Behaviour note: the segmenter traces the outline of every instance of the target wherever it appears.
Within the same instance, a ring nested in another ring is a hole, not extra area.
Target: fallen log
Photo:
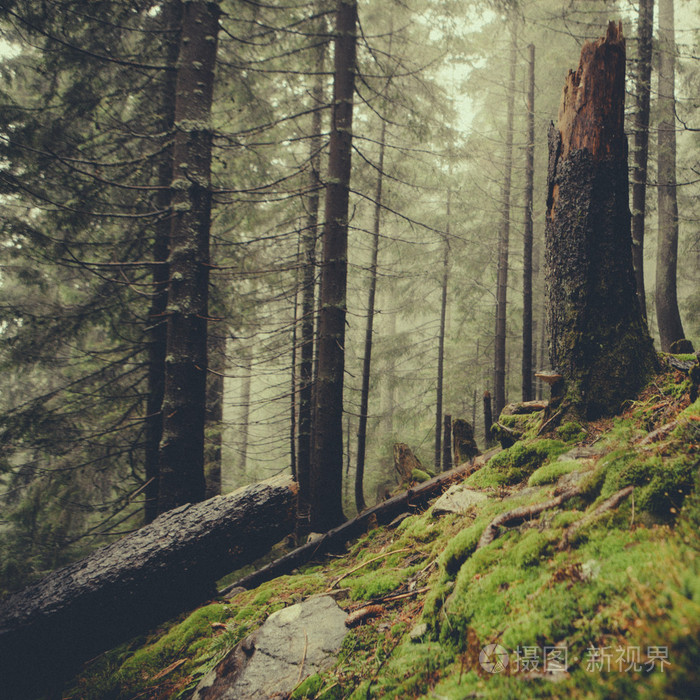
[[[408,511],[424,508],[431,499],[439,495],[454,482],[465,477],[482,467],[499,449],[494,449],[467,463],[439,475],[366,510],[354,518],[303,545],[221,590],[219,595],[226,596],[238,588],[250,589],[276,577],[288,574],[301,565],[329,553],[340,550],[347,541],[360,535],[367,531],[368,526],[388,524],[399,515]]]
[[[80,664],[107,649],[209,599],[215,592],[215,581],[227,573],[253,561],[294,529],[296,486],[289,477],[279,477],[195,504],[187,504],[163,514],[150,524],[79,561],[55,571],[37,583],[0,602],[0,685],[4,698],[30,698],[46,692],[54,692],[76,671]]]

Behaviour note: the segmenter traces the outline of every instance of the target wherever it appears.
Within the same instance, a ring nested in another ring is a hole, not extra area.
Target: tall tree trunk
[[[250,424],[250,409],[252,374],[252,359],[248,350],[244,350],[241,354],[242,369],[244,373],[241,382],[241,392],[240,403],[241,413],[239,433],[240,437],[239,450],[239,470],[242,480],[248,482],[248,451]],[[235,486],[241,486],[238,482]]]
[[[487,389],[483,395],[484,430],[485,446],[488,448],[493,442],[491,431],[493,419],[492,408],[492,398],[490,393]]]
[[[167,315],[167,338],[163,408],[163,433],[161,441],[158,508],[161,513],[185,503],[202,500],[205,492],[204,467],[204,429],[206,400],[209,257],[209,242],[211,211],[211,161],[212,139],[210,122],[217,45],[219,7],[213,3],[192,0],[183,6],[182,31],[176,82],[175,131],[173,151],[173,216],[170,237],[170,261]]]
[[[358,431],[357,456],[357,467],[355,481],[355,502],[358,513],[362,512],[366,507],[363,490],[368,412],[369,408],[369,388],[370,382],[372,346],[379,249],[383,186],[383,178],[386,132],[386,121],[382,120],[379,148],[378,170],[375,193],[372,259],[370,267],[370,275],[365,336],[360,408]]]
[[[385,360],[383,367],[383,374],[386,379],[383,384],[382,397],[382,431],[390,437],[392,442],[394,442],[394,412],[396,403],[395,368],[395,359],[393,353],[389,353]],[[383,324],[383,336],[387,338],[395,338],[397,331],[397,313],[394,311],[382,314]]]
[[[558,126],[550,129],[547,214],[546,219],[546,278],[548,294],[548,321],[551,363],[564,377],[569,398],[575,410],[589,418],[614,413],[625,399],[632,398],[655,366],[656,357],[637,299],[632,263],[626,140],[624,132],[625,44],[621,28],[610,22],[606,37],[584,45],[578,70],[569,72],[560,109]]]
[[[674,5],[673,0],[659,0],[659,59],[657,108],[659,113],[658,138],[658,238],[655,299],[661,350],[665,352],[692,352],[692,345],[685,338],[677,300],[678,214],[676,184],[675,81],[675,52]]]
[[[299,376],[299,408],[297,474],[299,486],[297,535],[302,540],[309,532],[310,478],[311,471],[314,356],[314,331],[316,275],[316,250],[321,188],[321,153],[323,145],[323,113],[321,109],[325,102],[324,91],[324,76],[327,42],[323,41],[315,48],[315,79],[312,91],[312,115],[309,163],[309,192],[306,202],[307,211],[302,250],[303,258],[303,277],[301,315],[301,340]],[[325,17],[319,24],[319,35],[326,31]]]
[[[450,414],[445,414],[443,424],[443,444],[442,467],[442,471],[449,471],[452,467],[452,418]]]
[[[534,111],[535,89],[535,45],[529,44],[529,69],[527,107],[527,121],[528,125],[527,136],[525,176],[526,177],[524,210],[523,281],[523,339],[522,362],[522,401],[533,400],[533,373],[532,368],[533,346],[533,316],[532,293],[533,269],[533,222],[532,211],[533,207],[534,175],[535,115]]]
[[[507,98],[507,114],[504,177],[502,191],[502,219],[499,233],[495,333],[494,366],[494,413],[497,417],[505,406],[506,362],[506,319],[510,218],[511,185],[513,150],[513,134],[515,82],[517,62],[517,20],[513,16],[510,26],[511,37],[510,60],[510,69]]]
[[[159,452],[162,433],[162,410],[166,348],[166,314],[167,302],[169,238],[171,222],[170,216],[163,213],[155,226],[152,252],[154,263],[152,278],[152,295],[147,333],[148,352],[147,397],[144,456],[146,481],[144,511],[144,519],[146,523],[152,522],[158,514],[159,464]],[[179,0],[172,0],[163,6],[163,26],[171,35],[167,43],[165,60],[172,69],[166,73],[163,83],[161,131],[163,135],[163,147],[158,166],[158,183],[161,188],[156,195],[156,208],[162,212],[169,211],[171,204],[171,193],[169,188],[173,173],[173,157],[171,141],[173,134],[175,109],[176,77],[175,67],[178,55],[182,6]]]
[[[297,396],[298,380],[298,374],[297,361],[298,351],[297,347],[298,333],[297,327],[299,322],[299,269],[303,264],[301,247],[302,234],[300,230],[297,251],[297,268],[295,278],[295,285],[293,317],[291,332],[290,413],[290,462],[293,481],[298,482],[298,434],[297,430],[298,416]]]
[[[210,369],[207,378],[207,396],[205,422],[205,497],[210,498],[221,494],[222,480],[222,466],[224,377],[226,365],[226,341],[225,328],[217,328],[217,334],[208,334],[208,365]]]
[[[652,61],[652,47],[654,0],[640,0],[638,15],[638,51],[636,85],[636,110],[634,120],[634,132],[632,188],[632,227],[633,261],[638,299],[643,316],[647,317],[644,272],[644,249],[647,173],[650,111],[650,96]]]
[[[448,188],[447,195],[447,221],[443,252],[443,273],[441,289],[441,300],[438,348],[436,403],[434,464],[438,472],[441,467],[442,447],[441,440],[443,425],[443,392],[445,335],[446,321],[447,297],[449,277],[450,225],[451,192]]]
[[[327,531],[344,520],[342,504],[343,431],[342,427],[346,306],[348,213],[352,144],[352,123],[356,54],[357,0],[338,0],[336,14],[334,72],[334,90],[327,184],[321,279],[321,304],[318,339],[318,373],[316,383],[314,423],[314,444],[311,479],[311,525],[315,532]]]
[[[539,323],[540,331],[539,330],[540,336],[538,362],[539,370],[541,371],[546,369],[547,356],[545,351],[546,343],[546,306],[544,303],[542,306],[540,324]],[[537,379],[537,400],[543,400],[544,384],[541,379]]]

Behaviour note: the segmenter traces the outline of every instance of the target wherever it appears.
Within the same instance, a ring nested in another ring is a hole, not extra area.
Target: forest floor
[[[523,419],[524,437],[466,479],[465,485],[489,495],[464,513],[437,514],[432,506],[403,520],[397,527],[376,528],[348,545],[346,554],[305,565],[295,572],[204,606],[93,660],[64,695],[66,699],[188,698],[204,674],[275,611],[319,593],[330,592],[345,610],[357,613],[335,666],[300,683],[292,698],[615,698],[691,698],[700,692],[700,496],[698,485],[700,457],[700,401],[687,373],[668,367],[617,418],[588,424],[566,423],[547,436],[537,436],[537,418]],[[520,507],[531,507],[531,514],[494,530],[495,540],[478,545],[492,519]],[[544,510],[540,505],[563,493],[569,496]]]

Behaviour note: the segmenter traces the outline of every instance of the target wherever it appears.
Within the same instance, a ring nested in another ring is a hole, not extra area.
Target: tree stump
[[[656,355],[637,300],[632,262],[626,138],[624,133],[625,45],[621,26],[611,22],[605,37],[583,45],[578,70],[569,72],[560,105],[558,127],[550,127],[546,231],[546,285],[549,302],[547,307],[551,365],[563,375],[568,399],[576,412],[589,419],[615,413],[625,399],[633,397],[657,364]]]
[[[455,419],[452,426],[454,462],[457,465],[464,463],[479,455],[479,450],[475,440],[473,427],[468,421],[461,419]]]
[[[401,482],[407,482],[411,481],[413,470],[416,469],[423,470],[422,463],[414,454],[409,446],[403,443],[396,443],[393,448],[394,456],[394,467],[398,475]]]

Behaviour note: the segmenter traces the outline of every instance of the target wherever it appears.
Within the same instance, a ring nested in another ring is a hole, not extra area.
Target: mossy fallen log
[[[185,505],[163,514],[150,524],[79,561],[55,571],[37,583],[0,602],[0,686],[4,698],[31,698],[44,693],[54,693],[82,662],[117,644],[207,600],[215,591],[215,581],[227,573],[257,559],[274,544],[293,531],[296,487],[289,477],[282,477],[245,487],[225,496],[218,496],[196,504]]]

